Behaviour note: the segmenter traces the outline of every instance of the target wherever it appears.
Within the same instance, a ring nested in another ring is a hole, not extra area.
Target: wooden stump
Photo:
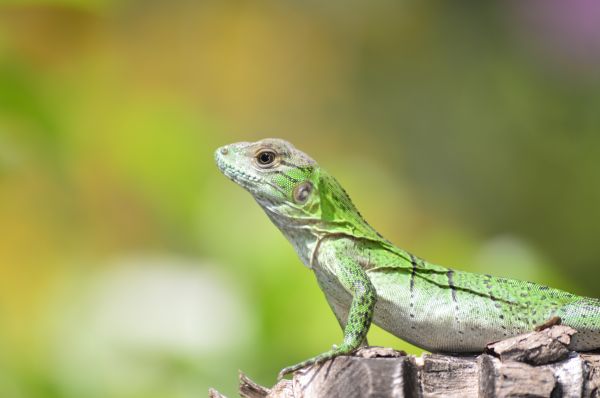
[[[420,357],[408,356],[402,352],[380,347],[362,348],[352,356],[345,356],[296,372],[291,380],[282,380],[271,388],[262,387],[253,382],[244,374],[240,374],[240,396],[248,398],[376,397],[461,397],[501,398],[508,397],[544,397],[559,398],[600,397],[600,353],[576,353],[568,349],[571,337],[576,331],[566,326],[557,325],[546,329],[511,338],[488,345],[486,352],[479,355],[465,356],[425,354]],[[215,398],[223,398],[221,394],[211,389],[208,396]]]

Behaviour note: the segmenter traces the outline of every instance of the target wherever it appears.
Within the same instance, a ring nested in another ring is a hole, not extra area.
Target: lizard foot
[[[281,370],[278,374],[277,379],[278,381],[284,378],[286,375],[307,367],[325,362],[338,356],[352,353],[356,349],[343,344],[338,347],[336,346],[331,350],[312,358],[292,366],[287,367]]]

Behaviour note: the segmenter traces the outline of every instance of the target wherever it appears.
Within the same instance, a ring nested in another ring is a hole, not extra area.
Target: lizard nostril
[[[226,147],[223,147],[220,149],[220,153],[223,155],[227,155],[229,151]]]

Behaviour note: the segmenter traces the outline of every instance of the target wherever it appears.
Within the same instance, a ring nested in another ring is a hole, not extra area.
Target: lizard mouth
[[[226,177],[244,188],[249,189],[256,186],[261,180],[260,178],[254,175],[247,173],[243,170],[234,166],[224,159],[220,149],[215,150],[215,161],[219,169]]]

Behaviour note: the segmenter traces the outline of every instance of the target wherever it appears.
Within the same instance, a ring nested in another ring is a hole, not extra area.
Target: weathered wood
[[[499,398],[512,397],[518,398],[533,397],[540,398],[551,397],[556,385],[556,380],[551,370],[543,367],[537,367],[529,365],[525,363],[511,361],[501,365],[499,369],[499,376],[496,384],[495,397]]]
[[[282,380],[270,389],[258,385],[240,373],[240,396],[248,398],[377,397],[414,397],[418,398],[441,397],[470,397],[493,398],[519,397],[562,398],[600,398],[600,353],[575,353],[568,349],[574,330],[565,326],[555,325],[541,330],[490,344],[486,353],[476,356],[461,356],[426,354],[420,357],[408,356],[402,352],[380,347],[363,347],[352,356],[345,356],[296,372],[291,380]],[[211,390],[208,395],[213,398],[224,398],[217,391]]]
[[[423,355],[423,364],[421,368],[421,372],[420,383],[424,398],[445,397],[451,398],[452,397],[460,398],[470,396],[477,396],[478,390],[478,380],[477,363],[475,357],[457,357],[429,354]]]
[[[209,388],[208,395],[209,398],[226,398],[225,396],[221,394],[216,390],[212,388]]]
[[[239,388],[240,396],[244,398],[260,398],[267,397],[271,390],[265,387],[259,385],[250,379],[244,374],[241,371],[239,375],[239,380],[240,386]]]
[[[364,397],[373,395],[391,397],[397,397],[414,396],[414,392],[417,386],[417,369],[413,358],[407,356],[400,358],[365,358],[346,356],[341,357],[317,367],[317,369],[299,373],[293,378],[294,396],[306,398],[319,396],[328,397]],[[351,381],[362,381],[357,383]]]
[[[500,357],[501,361],[507,361],[511,360],[516,361],[523,362],[534,365],[541,365],[565,359],[569,355],[569,351],[568,347],[572,337],[577,331],[567,326],[558,325],[552,327],[510,338],[494,343],[488,345],[487,351]]]
[[[600,398],[600,354],[581,354],[585,375],[583,390],[583,396],[585,397]]]

